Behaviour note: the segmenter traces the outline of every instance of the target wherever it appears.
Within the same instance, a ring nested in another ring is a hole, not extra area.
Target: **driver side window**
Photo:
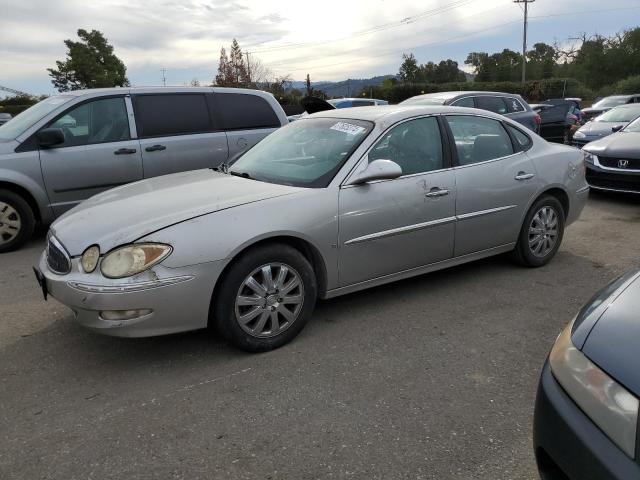
[[[368,155],[369,162],[379,159],[392,160],[402,168],[402,176],[427,172],[444,168],[442,144],[439,126],[436,117],[427,117],[404,122],[388,131],[374,147]]]
[[[97,100],[83,104],[67,112],[48,126],[48,128],[60,128],[64,132],[65,142],[60,147],[78,146],[101,143],[123,141],[130,139],[129,123],[124,98],[110,98]]]

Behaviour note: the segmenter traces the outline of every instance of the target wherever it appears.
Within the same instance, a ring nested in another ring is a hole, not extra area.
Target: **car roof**
[[[123,87],[101,88],[77,90],[65,92],[61,92],[60,95],[78,96],[100,96],[112,94],[124,94],[128,93],[132,94],[153,93],[231,93],[250,94],[265,97],[272,97],[272,94],[261,90],[221,87],[212,87],[208,86],[204,87],[178,86],[140,86],[138,87]]]
[[[449,91],[447,92],[437,92],[424,94],[411,97],[412,99],[421,98],[437,98],[450,99],[458,96],[471,95],[482,95],[520,97],[520,94],[511,93],[488,91]]]
[[[415,116],[452,113],[469,114],[474,114],[497,119],[503,121],[506,117],[484,110],[462,107],[414,105],[408,105],[388,105],[361,107],[356,107],[345,109],[339,109],[323,111],[310,115],[304,118],[332,118],[362,120],[378,123],[382,122],[391,123]]]

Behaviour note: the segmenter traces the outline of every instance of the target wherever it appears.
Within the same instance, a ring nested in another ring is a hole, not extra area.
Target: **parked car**
[[[283,110],[271,94],[254,90],[214,88],[164,88],[124,88],[74,91],[47,98],[18,115],[0,128],[0,209],[11,212],[11,223],[5,222],[5,231],[0,236],[0,252],[17,249],[29,239],[36,221],[48,223],[86,198],[119,185],[169,173],[217,166],[256,143],[274,130],[287,123]]]
[[[640,311],[640,271],[622,276],[597,293],[580,311],[577,316],[559,336],[542,371],[534,413],[534,449],[542,480],[628,480],[640,478],[640,465],[638,461],[638,413],[640,393],[640,374],[637,369],[640,338],[640,323],[637,316]]]
[[[539,132],[540,120],[540,116],[531,109],[527,103],[519,95],[494,92],[469,91],[463,92],[458,91],[456,92],[443,92],[420,95],[412,97],[399,103],[402,105],[447,105],[482,109],[503,115],[521,124],[535,132]]]
[[[640,103],[640,94],[635,94],[633,95],[616,95],[603,98],[596,102],[591,107],[582,109],[584,116],[584,121],[587,121],[615,107],[632,103]]]
[[[581,127],[574,133],[572,143],[577,147],[582,147],[590,142],[607,136],[621,129],[626,125],[640,116],[640,104],[631,104],[629,105],[624,105],[611,109],[588,122]]]
[[[565,227],[578,218],[588,197],[581,151],[569,146],[550,144],[513,121],[486,111],[449,107],[386,106],[325,111],[299,120],[273,133],[220,172],[209,169],[154,178],[99,194],[59,218],[51,227],[47,247],[40,260],[37,275],[44,290],[74,310],[78,322],[100,333],[119,336],[151,336],[214,326],[237,347],[250,351],[261,351],[279,347],[297,336],[311,315],[317,298],[328,298],[512,250],[521,264],[537,267],[550,262],[561,244]]]
[[[567,102],[571,102],[574,106],[572,114],[578,117],[578,123],[580,124],[584,123],[581,102],[582,104],[582,99],[573,97],[569,97],[562,99],[563,98],[548,99],[543,101],[542,104],[561,105]]]
[[[2,125],[6,123],[10,120],[11,120],[12,116],[10,113],[2,112],[0,112],[0,125]]]
[[[388,102],[384,100],[375,99],[359,97],[360,98],[349,98],[331,99],[326,101],[337,109],[354,107],[367,106],[388,105]]]
[[[640,193],[640,117],[621,130],[600,140],[592,142],[583,148],[586,162],[586,177],[589,184],[595,189],[627,193]]]
[[[573,133],[573,128],[579,126],[579,118],[577,114],[579,111],[573,102],[566,101],[561,103],[551,104],[529,104],[534,112],[538,113],[541,119],[539,134],[548,141],[570,144]]]

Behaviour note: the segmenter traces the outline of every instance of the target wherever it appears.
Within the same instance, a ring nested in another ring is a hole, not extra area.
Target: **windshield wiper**
[[[229,171],[227,173],[232,175],[237,176],[244,178],[251,179],[251,177],[247,172]]]
[[[213,167],[212,170],[223,173],[227,174],[229,173],[228,168],[229,170],[229,166],[228,163],[225,162],[216,167]]]

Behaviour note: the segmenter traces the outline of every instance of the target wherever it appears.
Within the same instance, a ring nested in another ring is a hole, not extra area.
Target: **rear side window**
[[[476,99],[477,108],[489,111],[500,114],[505,114],[509,112],[505,103],[501,97],[485,96],[477,96]]]
[[[134,104],[138,136],[142,138],[202,133],[212,131],[211,121],[205,95],[201,94],[153,94],[151,95],[139,95],[134,97]]]
[[[507,125],[507,128],[516,140],[516,141],[520,146],[523,150],[527,150],[532,143],[531,138],[520,130],[510,125]]]
[[[508,111],[510,113],[516,113],[525,111],[525,109],[521,102],[516,98],[512,97],[509,97],[504,99],[507,105]]]
[[[281,126],[278,118],[270,104],[264,99],[256,95],[244,94],[214,93],[214,97],[216,101],[217,113],[220,117],[225,129],[230,130],[237,130],[263,128],[276,128]]]
[[[453,135],[456,147],[459,165],[467,165],[504,157],[514,153],[513,145],[509,136],[500,122],[492,119],[474,116],[452,116],[446,116]]]
[[[475,108],[473,97],[465,97],[452,102],[451,106],[462,107]]]

